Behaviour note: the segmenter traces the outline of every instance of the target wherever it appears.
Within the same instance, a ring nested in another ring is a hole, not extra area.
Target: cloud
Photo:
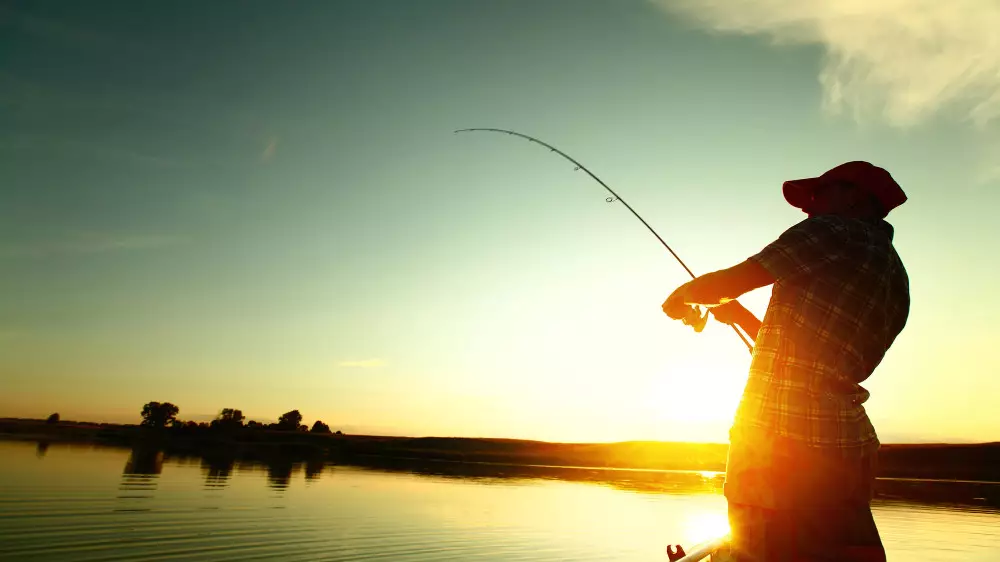
[[[261,153],[260,158],[262,162],[268,162],[275,156],[278,145],[278,141],[277,137],[272,136],[268,140],[267,144]]]
[[[375,358],[375,359],[345,361],[339,362],[339,366],[343,367],[364,368],[375,368],[384,366],[387,364],[384,360]]]
[[[649,0],[665,9],[718,32],[768,36],[777,44],[814,44],[822,46],[826,54],[819,77],[824,93],[823,107],[836,114],[848,109],[858,121],[874,116],[898,127],[909,127],[947,108],[959,111],[962,117],[981,127],[1000,117],[1000,28],[1000,2],[993,0]]]
[[[130,251],[161,248],[181,243],[182,239],[170,236],[140,235],[113,235],[97,233],[77,233],[58,239],[31,243],[4,245],[0,247],[0,258],[31,257],[35,258],[69,254],[95,254],[119,251]]]

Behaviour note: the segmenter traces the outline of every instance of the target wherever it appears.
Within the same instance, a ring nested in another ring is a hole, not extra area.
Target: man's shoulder
[[[853,228],[857,228],[857,225],[853,225],[850,219],[833,215],[818,215],[816,216],[808,217],[789,227],[784,233],[785,236],[826,237],[832,235],[837,236],[846,234]]]
[[[789,230],[819,238],[836,239],[844,242],[860,244],[868,246],[881,246],[891,249],[894,236],[894,229],[891,224],[881,219],[863,219],[831,215],[822,215],[808,218],[792,226]]]
[[[810,230],[811,229],[817,230],[848,231],[859,231],[878,230],[876,231],[893,230],[890,224],[880,219],[876,220],[862,219],[830,214],[832,215],[819,215],[808,217],[793,225],[790,229]]]

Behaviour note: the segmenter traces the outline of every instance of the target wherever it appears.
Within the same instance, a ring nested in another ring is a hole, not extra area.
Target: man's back
[[[786,201],[811,217],[787,230],[758,254],[732,267],[700,276],[674,290],[662,305],[665,314],[676,319],[688,318],[694,305],[710,305],[717,319],[740,327],[756,341],[750,373],[730,436],[724,491],[729,509],[732,551],[736,560],[848,560],[885,561],[885,553],[870,507],[876,472],[878,440],[863,405],[869,393],[859,385],[871,375],[905,325],[910,303],[907,272],[892,245],[893,229],[883,218],[908,199],[888,171],[861,160],[838,165],[819,176],[783,182],[782,192]],[[762,322],[732,298],[773,283],[772,299]]]
[[[735,428],[761,430],[808,446],[866,450],[878,446],[877,436],[862,405],[870,394],[859,385],[870,376],[906,323],[910,303],[907,272],[892,245],[893,227],[883,220],[866,220],[832,216],[816,216],[798,223],[752,258],[776,277],[770,302],[757,337],[748,381],[736,416]]]

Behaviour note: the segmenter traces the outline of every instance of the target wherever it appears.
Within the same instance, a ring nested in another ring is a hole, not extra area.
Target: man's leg
[[[886,555],[870,506],[873,495],[877,460],[877,452],[844,461],[830,470],[831,478],[829,507],[802,514],[800,520],[804,526],[800,535],[800,551],[806,556],[805,560],[842,560],[852,562],[886,562]]]
[[[732,542],[731,558],[735,562],[886,562],[885,553],[869,508],[855,508],[832,510],[776,510],[729,503],[729,514]]]
[[[850,560],[884,562],[885,554],[870,509],[875,470],[875,455],[847,459],[824,452],[779,448],[765,436],[752,440],[732,439],[727,464],[726,496],[729,503],[730,521],[735,561]]]
[[[832,488],[836,494],[833,498],[840,498],[827,513],[820,509],[814,517],[803,518],[813,524],[806,536],[817,535],[828,538],[840,556],[838,559],[854,562],[885,562],[886,554],[870,506],[873,495],[877,462],[877,451],[851,460],[845,460],[840,468],[835,469]],[[807,547],[803,552],[810,552]]]
[[[870,510],[866,507],[846,506],[842,509],[811,511],[795,514],[798,528],[796,537],[799,560],[813,562],[886,562],[885,552]]]
[[[783,523],[787,520],[774,510],[761,507],[730,502],[728,508],[731,538],[731,558],[733,562],[793,562],[794,544],[790,539],[794,536],[794,529],[788,529]]]
[[[857,562],[886,562],[886,554],[869,506],[854,510],[846,518],[849,523],[845,539],[844,559]]]

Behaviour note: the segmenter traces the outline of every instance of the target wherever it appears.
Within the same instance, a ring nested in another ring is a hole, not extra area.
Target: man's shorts
[[[885,554],[870,508],[875,474],[876,452],[845,454],[841,451],[809,448],[764,435],[742,433],[733,431],[731,440],[724,491],[728,501],[734,561],[821,561],[830,560],[885,561]]]

